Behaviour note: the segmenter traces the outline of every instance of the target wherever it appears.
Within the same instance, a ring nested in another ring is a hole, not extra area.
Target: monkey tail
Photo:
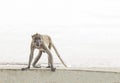
[[[56,48],[52,42],[52,45],[58,57],[64,66],[67,67],[67,66],[62,59],[59,54]]]

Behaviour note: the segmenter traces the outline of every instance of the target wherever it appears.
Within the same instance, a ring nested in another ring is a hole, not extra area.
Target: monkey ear
[[[36,35],[39,35],[37,32]]]
[[[30,36],[33,38],[34,38],[34,35]]]

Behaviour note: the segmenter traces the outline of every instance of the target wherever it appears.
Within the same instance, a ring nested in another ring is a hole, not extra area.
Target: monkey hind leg
[[[40,65],[36,65],[36,64],[41,57],[42,53],[43,52],[39,52],[38,56],[36,57],[32,65],[34,68],[41,68],[41,66]]]

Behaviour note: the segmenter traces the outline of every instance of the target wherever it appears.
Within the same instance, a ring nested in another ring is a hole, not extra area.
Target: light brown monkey
[[[52,55],[50,51],[51,47],[53,47],[53,48],[56,53],[58,57],[65,67],[67,67],[67,66],[63,61],[60,56],[58,52],[51,39],[48,35],[42,35],[37,33],[32,36],[31,48],[29,60],[28,67],[24,68],[21,69],[24,70],[29,69],[33,58],[33,54],[35,49],[38,49],[39,50],[39,54],[38,55],[35,59],[32,65],[32,66],[36,68],[40,68],[40,66],[36,66],[36,64],[41,57],[42,53],[43,52],[48,54],[48,67],[46,68],[51,68],[51,71],[55,71],[56,69],[55,67],[54,69],[53,63],[53,59]]]

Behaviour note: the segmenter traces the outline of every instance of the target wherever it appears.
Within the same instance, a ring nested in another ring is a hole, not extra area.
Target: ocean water
[[[71,67],[71,66],[74,67],[120,67],[120,30],[119,25],[115,26],[116,25],[90,25],[70,26],[48,26],[30,25],[3,25],[2,27],[1,25],[0,38],[0,63],[22,63],[26,64],[29,62],[28,61],[30,50],[31,35],[35,34],[36,32],[38,33],[50,35],[62,58],[67,65]],[[47,54],[43,53],[43,55],[38,63],[47,63]],[[60,62],[53,50],[51,50],[54,58],[54,63],[60,63]],[[36,57],[38,51],[36,49],[35,51],[35,56],[33,57]]]

